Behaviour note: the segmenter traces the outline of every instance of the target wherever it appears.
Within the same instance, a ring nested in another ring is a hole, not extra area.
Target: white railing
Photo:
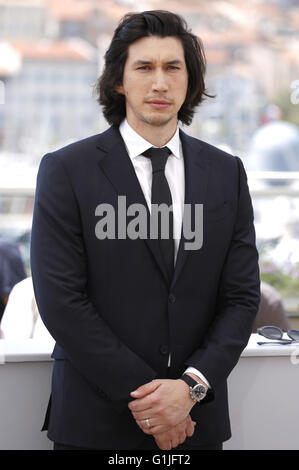
[[[281,195],[288,196],[299,196],[299,172],[295,172],[267,171],[247,171],[248,183],[250,190],[251,196],[277,196]],[[275,186],[271,186],[272,181],[277,183],[280,181],[284,181],[289,183],[288,185],[282,184],[276,184]],[[264,183],[264,186],[257,186],[256,182],[260,183]],[[297,180],[298,184],[293,185]],[[298,159],[299,157],[299,148],[298,150]]]

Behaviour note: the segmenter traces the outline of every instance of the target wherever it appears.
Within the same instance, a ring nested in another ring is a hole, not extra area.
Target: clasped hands
[[[188,385],[183,381],[179,379],[175,380],[169,379],[156,379],[143,385],[130,394],[134,399],[128,405],[137,424],[142,430],[146,434],[153,436],[159,448],[163,450],[169,450],[176,447],[184,442],[187,437],[191,437],[194,432],[195,423],[191,418],[189,413],[195,403],[190,397]]]

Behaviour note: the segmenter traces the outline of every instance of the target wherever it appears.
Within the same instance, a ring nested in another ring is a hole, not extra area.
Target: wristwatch
[[[188,375],[189,374],[184,374],[179,378],[189,385],[191,399],[196,402],[200,402],[201,401],[206,397],[208,389],[201,383],[199,383]]]

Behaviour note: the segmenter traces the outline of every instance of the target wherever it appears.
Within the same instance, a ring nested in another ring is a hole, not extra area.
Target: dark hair
[[[188,88],[185,100],[178,113],[178,119],[188,126],[192,121],[194,113],[194,108],[204,100],[204,96],[212,97],[206,93],[204,78],[206,67],[206,61],[201,40],[188,29],[186,21],[180,16],[171,12],[162,10],[153,10],[140,13],[128,13],[123,17],[115,31],[109,48],[105,54],[105,66],[102,74],[96,84],[97,101],[103,106],[103,113],[107,121],[111,124],[119,125],[126,115],[125,99],[124,95],[118,93],[114,88],[122,84],[124,67],[127,59],[129,46],[138,39],[149,36],[157,36],[161,37],[174,36],[181,40],[183,46],[188,75]]]

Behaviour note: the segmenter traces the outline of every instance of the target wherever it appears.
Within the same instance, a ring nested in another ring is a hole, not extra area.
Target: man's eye
[[[144,66],[142,66],[138,67],[138,70],[146,70],[150,69],[150,67],[146,65]]]
[[[170,66],[172,65],[168,66],[168,69],[174,70],[177,69],[178,71],[179,67],[175,66]]]

